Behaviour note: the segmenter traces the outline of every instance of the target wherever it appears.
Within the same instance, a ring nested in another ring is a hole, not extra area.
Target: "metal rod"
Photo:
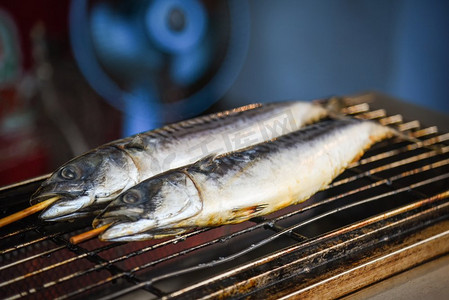
[[[107,261],[97,264],[91,268],[73,273],[66,276],[50,282],[45,283],[42,287],[34,288],[28,290],[21,293],[25,295],[32,294],[55,285],[90,273],[104,268],[109,265],[111,265],[118,262],[144,253],[169,244],[175,243],[186,238],[208,230],[210,229],[202,229],[180,236],[174,238],[155,245],[150,246],[123,256]],[[94,253],[99,253],[113,247],[122,245],[124,244],[112,244],[96,250],[91,251],[88,256],[90,256]],[[117,273],[118,277],[114,276],[113,275],[114,279],[127,276],[131,273],[127,272]],[[87,257],[86,255],[82,254],[81,257],[75,257],[73,261],[77,259]],[[55,264],[52,268],[59,266],[63,264],[61,261],[60,263]]]
[[[418,138],[424,136],[438,133],[438,129],[437,126],[433,126],[413,132],[413,136]]]
[[[0,188],[0,193],[2,193],[8,190],[11,190],[19,187],[25,185],[29,184],[34,183],[48,179],[51,175],[51,173],[37,177],[33,178],[23,181],[9,185],[1,187]]]
[[[266,218],[262,216],[258,217],[256,217],[249,220],[258,224],[258,223],[267,222],[267,223],[264,227],[265,229],[269,229],[275,232],[279,232],[285,229],[284,227],[278,225],[271,221],[268,221],[268,223]],[[294,232],[292,232],[288,234],[288,236],[296,241],[300,242],[308,239],[309,238],[305,236]]]
[[[20,234],[24,233],[25,232],[34,230],[38,228],[40,226],[33,225],[28,227],[20,229],[16,231],[8,233],[2,236],[0,236],[0,240],[10,237]]]
[[[433,157],[437,155],[449,152],[449,147],[443,147],[440,151],[434,150],[421,154],[397,161],[375,168],[369,170],[361,173],[335,182],[329,185],[329,187],[334,187],[351,182],[357,179],[370,175],[395,168],[401,166],[415,162]]]
[[[403,119],[402,115],[398,114],[396,115],[390,116],[379,120],[379,122],[383,125],[390,125],[400,123],[404,120]]]
[[[413,120],[415,121],[406,122],[408,123],[403,123],[398,125],[398,130],[401,131],[406,131],[419,128],[421,126],[419,121],[417,120]]]
[[[208,246],[215,244],[219,242],[225,241],[237,236],[254,230],[258,228],[263,228],[264,225],[268,224],[268,221],[231,234],[226,236],[215,239],[206,243],[201,244],[195,247],[192,247],[176,253],[172,255],[164,257],[156,261],[153,261],[141,266],[137,267],[133,269],[128,272],[114,275],[108,278],[98,282],[82,288],[72,292],[66,296],[57,299],[63,299],[67,298],[72,297],[93,288],[97,287],[115,280],[120,278],[126,275],[132,274],[138,271],[155,265],[163,262],[199,249]],[[175,238],[163,243],[172,243],[176,241],[184,240],[188,234]],[[101,269],[103,266],[97,265],[92,268],[83,273],[92,272]],[[82,275],[84,274],[75,274],[72,278],[68,278],[68,277],[59,279],[58,282],[65,281]],[[137,255],[138,254],[132,253],[132,255],[128,255],[127,258]],[[117,259],[109,261],[112,263],[117,261]],[[152,250],[152,246],[151,246],[146,249]],[[208,229],[204,229],[203,231],[210,230]],[[126,259],[123,256],[122,259]]]
[[[359,161],[351,163],[348,168],[356,167],[357,166],[362,165],[376,161],[394,156],[399,154],[408,152],[422,148],[428,146],[434,145],[437,143],[444,141],[449,140],[449,134],[444,134],[439,136],[427,139],[419,143],[412,144],[396,149],[388,151],[375,155],[362,159]]]
[[[363,113],[360,114],[356,116],[357,118],[366,119],[371,119],[371,120],[385,117],[386,116],[386,112],[384,109],[380,109],[378,110],[370,111]]]
[[[16,246],[2,250],[1,252],[0,250],[0,255],[2,255],[28,246],[44,241],[49,240],[59,235],[65,234],[63,233],[54,233],[54,234],[43,236],[34,240],[20,244]]]
[[[365,112],[369,111],[370,108],[368,104],[366,103],[362,103],[358,104],[346,107],[342,109],[342,112],[345,114],[356,114]]]
[[[6,286],[15,282],[28,278],[64,265],[99,253],[121,245],[122,244],[110,244],[105,246],[76,256],[53,264],[17,277],[4,282],[0,283],[0,287]],[[59,247],[43,253],[38,254],[32,257],[40,257],[64,248],[66,248],[65,244],[64,246]],[[25,262],[29,259],[27,258],[21,261]]]
[[[61,300],[70,298],[97,287],[98,287],[111,282],[120,278],[124,276],[121,274],[117,274],[115,275],[107,278],[97,282],[97,283],[84,287],[70,293],[55,298],[55,300]],[[143,285],[140,283],[133,286],[134,287],[145,288],[145,284]]]
[[[58,251],[65,248],[65,246],[61,246],[54,248],[35,255],[31,256],[25,258],[6,265],[0,267],[0,271],[4,270],[11,267],[24,263],[28,261],[33,260],[37,258],[43,257]],[[0,283],[0,286],[4,285],[2,284],[4,283]]]

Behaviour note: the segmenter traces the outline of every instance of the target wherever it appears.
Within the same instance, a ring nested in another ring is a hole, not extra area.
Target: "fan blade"
[[[147,77],[162,67],[163,59],[163,55],[154,49],[144,31],[144,27],[135,21],[137,12],[133,14],[128,15],[106,2],[100,2],[92,8],[91,15],[91,31],[93,42],[98,58],[107,70],[127,82],[138,80],[143,77]]]
[[[150,85],[143,86],[135,86],[130,93],[126,94],[124,99],[126,104],[124,114],[124,119],[123,136],[130,136],[135,134],[162,126],[163,122],[161,112],[161,105],[158,100],[157,95],[154,89],[150,89]]]
[[[210,39],[205,39],[196,47],[190,49],[190,51],[173,56],[170,67],[170,74],[174,82],[180,85],[187,86],[194,83],[196,81],[202,76],[207,69],[209,63],[210,63],[211,56]]]

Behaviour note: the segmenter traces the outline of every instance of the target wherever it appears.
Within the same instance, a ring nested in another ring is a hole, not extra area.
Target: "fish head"
[[[183,172],[178,170],[166,172],[142,182],[125,192],[116,199],[111,202],[107,207],[93,222],[94,228],[108,224],[112,224],[100,237],[100,239],[110,241],[118,241],[125,237],[146,233],[146,236],[152,236],[151,232],[169,231],[173,228],[181,221],[198,214],[202,208],[202,202],[200,194],[191,178]]]
[[[120,192],[133,185],[137,182],[137,171],[135,166],[131,159],[123,152],[113,147],[108,148],[102,148],[89,152],[66,163],[52,174],[31,197],[31,203],[32,205],[53,197],[60,198],[41,213],[40,218],[46,220],[57,220],[71,215],[76,216],[78,211],[94,203],[101,203],[115,198]]]

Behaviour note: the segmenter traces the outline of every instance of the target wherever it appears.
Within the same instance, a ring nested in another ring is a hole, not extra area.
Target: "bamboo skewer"
[[[59,196],[55,196],[44,201],[38,203],[23,210],[8,216],[4,218],[0,219],[0,228],[14,222],[40,211],[46,208],[56,201],[60,199],[60,197]]]
[[[78,244],[85,241],[95,237],[99,235],[112,225],[113,224],[107,224],[97,228],[84,232],[78,235],[74,236],[70,238],[70,242],[73,244]]]

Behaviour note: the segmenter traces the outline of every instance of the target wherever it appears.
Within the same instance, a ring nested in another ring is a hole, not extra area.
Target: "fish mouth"
[[[47,221],[56,221],[70,219],[75,217],[82,208],[88,205],[91,201],[91,197],[85,195],[77,197],[72,195],[58,194],[44,194],[46,195],[41,195],[32,199],[32,201],[40,202],[53,197],[59,197],[59,199],[48,207],[44,209],[42,213],[39,216],[40,219]]]
[[[105,208],[107,204],[102,204],[104,205],[97,204],[99,205],[91,205],[87,207],[80,209],[75,212],[66,214],[56,217],[54,217],[50,219],[45,219],[48,221],[66,221],[83,218],[87,218],[99,215],[104,209]]]
[[[69,195],[67,195],[60,193],[41,193],[38,189],[30,198],[30,205],[32,206],[49,199],[52,198],[57,197],[60,198],[56,201],[58,201],[61,199],[69,197]]]
[[[140,220],[133,222],[117,222],[116,218],[116,222],[106,229],[100,236],[100,240],[105,241],[116,241],[123,240],[124,237],[131,236],[136,236],[142,234],[147,231],[155,227],[158,223],[154,220]],[[100,226],[102,226],[111,223],[101,223]]]
[[[131,208],[125,208],[121,206],[115,207],[109,207],[108,203],[106,203],[103,210],[97,214],[95,219],[93,220],[92,225],[95,228],[109,224],[116,223],[127,223],[136,222],[140,220],[142,221],[142,210],[139,209],[135,210]],[[147,220],[149,219],[144,219]]]
[[[184,233],[187,229],[182,227],[177,227],[178,222],[161,222],[161,220],[155,219],[143,219],[138,216],[126,215],[113,215],[104,215],[100,218],[96,218],[93,223],[93,227],[96,228],[106,225],[111,225],[98,237],[103,241],[119,242],[124,241],[140,241],[157,238],[161,238],[178,234]]]
[[[145,241],[151,239],[157,239],[169,237],[182,234],[192,229],[193,228],[168,228],[166,229],[151,230],[140,233],[129,235],[114,237],[109,236],[102,234],[100,235],[99,239],[106,242],[126,242],[141,241]]]
[[[168,237],[184,233],[193,228],[185,228],[181,227],[177,228],[169,225],[166,227],[156,227],[157,222],[152,220],[142,220],[142,225],[137,222],[129,223],[119,223],[113,224],[100,235],[99,239],[103,241],[114,242],[121,242],[142,241],[152,239],[156,239]]]
[[[116,216],[118,215],[112,216],[102,216],[100,219],[97,214],[97,217],[93,220],[92,225],[93,228],[97,228],[106,225],[110,224],[123,223],[129,223],[134,222],[137,220],[136,219],[126,215]]]
[[[57,184],[46,184],[44,183],[31,195],[30,200],[30,204],[33,205],[46,200],[53,197],[58,197],[62,199],[70,200],[81,196],[87,192],[84,188],[84,190],[79,188],[71,187],[68,191],[66,188],[62,188]]]

